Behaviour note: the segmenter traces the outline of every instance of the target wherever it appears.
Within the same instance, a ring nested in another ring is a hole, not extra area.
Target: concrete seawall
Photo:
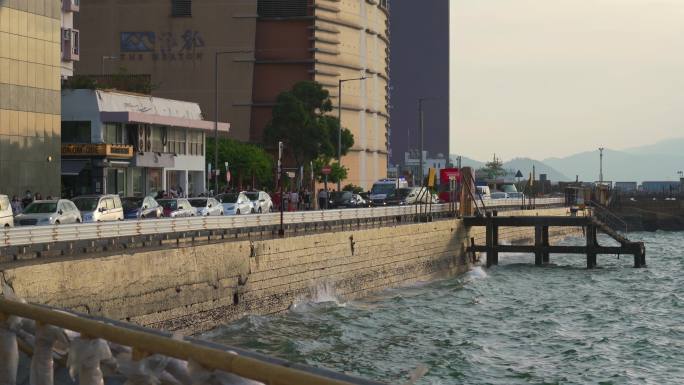
[[[332,293],[339,298],[355,299],[383,289],[432,279],[438,276],[465,272],[471,266],[464,250],[471,236],[482,242],[485,229],[474,229],[469,233],[459,219],[416,224],[400,224],[390,227],[343,231],[258,241],[243,240],[117,255],[60,261],[38,260],[27,265],[2,269],[2,279],[14,289],[19,296],[29,301],[132,322],[146,326],[193,333],[205,331],[248,314],[272,314],[287,310],[295,301]],[[511,243],[526,242],[533,237],[533,229],[505,229],[500,232],[500,239]],[[566,209],[547,209],[534,211],[508,212],[504,215],[566,215]],[[566,236],[573,229],[551,233],[552,237]]]

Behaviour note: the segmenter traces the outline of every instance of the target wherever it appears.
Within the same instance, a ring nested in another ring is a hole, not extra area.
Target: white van
[[[0,195],[0,226],[6,228],[14,226],[14,222],[13,213],[9,197],[6,195]]]
[[[491,197],[491,192],[489,187],[487,186],[476,186],[476,189],[478,196],[479,194],[482,199],[486,199]]]
[[[377,206],[381,206],[386,205],[386,199],[390,196],[396,193],[397,189],[404,188],[408,188],[408,182],[403,178],[396,179],[392,178],[382,179],[374,183],[370,192],[369,197],[373,205]]]
[[[92,222],[115,221],[124,219],[124,214],[121,200],[118,195],[111,194],[109,195],[99,195],[81,196],[77,197],[72,200],[81,212],[83,221],[85,223]]]

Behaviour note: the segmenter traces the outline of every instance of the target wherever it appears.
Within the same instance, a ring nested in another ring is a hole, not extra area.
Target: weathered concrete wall
[[[378,290],[433,278],[439,275],[460,273],[468,269],[464,248],[470,236],[459,220],[446,220],[429,223],[397,225],[393,227],[336,232],[269,240],[229,242],[76,260],[45,262],[7,269],[2,272],[4,280],[23,298],[30,301],[133,322],[146,326],[189,332],[200,332],[249,314],[268,314],[286,311],[296,300],[317,295],[317,289],[333,290],[336,296],[346,299],[358,298]],[[505,229],[500,234],[502,241],[513,242],[530,237],[531,231],[521,232],[516,229]],[[565,210],[544,210],[543,215],[564,215]],[[482,242],[483,230],[473,230],[472,235]],[[534,210],[510,215],[537,215]]]

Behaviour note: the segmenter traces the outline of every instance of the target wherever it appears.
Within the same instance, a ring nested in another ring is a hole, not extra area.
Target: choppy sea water
[[[646,241],[648,269],[633,269],[633,257],[599,256],[600,269],[586,270],[584,256],[551,255],[551,266],[535,267],[531,255],[506,254],[501,257],[499,266],[488,269],[476,268],[465,275],[439,281],[389,290],[363,300],[340,303],[330,290],[323,290],[319,298],[299,304],[286,314],[266,317],[250,316],[203,336],[218,342],[253,349],[293,361],[319,366],[390,383],[403,383],[417,366],[426,365],[429,371],[418,384],[684,384],[684,233],[630,233],[630,239]]]

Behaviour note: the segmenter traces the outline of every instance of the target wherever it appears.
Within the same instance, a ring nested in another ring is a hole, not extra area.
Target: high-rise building
[[[60,192],[60,82],[61,68],[60,49],[62,38],[60,31],[62,13],[61,2],[57,0],[2,0],[0,4],[0,180],[2,184],[1,193],[11,195],[22,195],[27,189],[44,197],[50,195],[57,196]]]
[[[351,0],[338,1],[326,0],[149,0],[137,2],[123,2],[111,0],[92,0],[81,4],[78,25],[83,34],[81,39],[82,53],[75,72],[82,75],[113,74],[123,67],[128,75],[147,76],[153,86],[152,94],[161,97],[198,102],[209,119],[215,119],[215,59],[218,52],[218,91],[219,120],[231,122],[231,137],[241,141],[260,142],[278,94],[302,80],[317,80],[330,92],[337,116],[338,80],[365,77],[363,81],[344,81],[342,89],[342,124],[354,133],[355,145],[342,163],[350,169],[346,182],[369,187],[373,181],[386,176],[387,164],[387,99],[389,42],[387,1]]]
[[[315,80],[324,86],[330,93],[337,115],[339,88],[341,79],[342,111],[341,115],[342,125],[354,134],[355,144],[341,163],[350,170],[346,182],[368,188],[378,179],[387,176],[387,133],[388,119],[387,102],[389,51],[389,11],[387,1],[346,0],[342,1],[318,0],[314,1],[298,0],[285,1],[259,0],[256,42],[256,57],[252,114],[252,140],[259,140],[271,116],[271,109],[279,93],[301,80]]]
[[[80,4],[80,0],[61,0],[62,5],[61,28],[61,74],[62,78],[67,78],[73,75],[74,66],[74,62],[79,60],[80,50],[80,31],[74,28],[74,14],[79,12]]]
[[[418,102],[419,98],[427,98],[423,103],[423,133],[424,151],[449,155],[449,129],[450,125],[449,106],[450,21],[449,16],[450,11],[449,0],[422,0],[420,1],[396,1],[392,3],[392,11],[390,16],[392,32],[391,36],[392,48],[390,57],[391,89],[390,97],[391,111],[390,127],[391,131],[390,137],[391,163],[396,164],[404,164],[404,153],[420,149],[420,138]]]

